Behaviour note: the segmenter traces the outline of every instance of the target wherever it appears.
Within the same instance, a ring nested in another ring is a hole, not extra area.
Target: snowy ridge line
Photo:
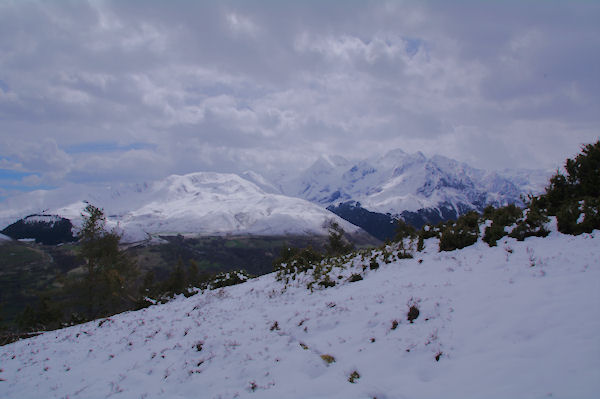
[[[323,233],[321,226],[325,215],[331,218],[332,214],[321,209],[343,202],[358,201],[367,210],[399,216],[403,211],[439,210],[447,205],[462,213],[466,209],[481,209],[489,203],[497,206],[521,202],[521,195],[542,191],[551,172],[526,170],[487,172],[441,156],[427,158],[421,153],[409,154],[397,149],[389,152],[383,156],[352,162],[338,156],[323,156],[306,170],[297,175],[283,175],[267,178],[250,170],[239,175],[211,172],[198,172],[181,176],[173,175],[157,181],[131,184],[97,185],[70,184],[55,190],[39,190],[10,197],[0,203],[0,226],[4,227],[32,213],[52,213],[68,218],[77,226],[86,200],[105,210],[111,226],[122,226],[127,241],[141,241],[153,235],[169,231],[187,231],[202,234],[240,233],[259,234]],[[300,199],[314,203],[308,205]]]
[[[124,397],[207,398],[437,398],[441,397],[488,398],[520,397],[593,398],[600,389],[600,348],[597,344],[600,267],[600,231],[575,237],[553,232],[546,238],[531,237],[522,242],[503,237],[492,249],[481,241],[459,251],[437,252],[438,239],[426,239],[424,252],[415,253],[413,259],[399,259],[397,248],[391,247],[346,257],[317,275],[320,279],[326,274],[337,284],[329,289],[314,283],[312,291],[306,286],[314,277],[314,270],[299,274],[286,285],[272,273],[238,285],[204,292],[188,298],[180,296],[171,302],[52,332],[0,348],[2,396],[8,398],[51,397],[102,398],[119,393]],[[409,321],[409,311],[413,306],[419,309],[418,316]],[[361,275],[362,280],[350,279],[353,274]],[[379,267],[370,268],[373,258]]]
[[[57,222],[61,222],[61,217],[57,215],[34,214],[26,217],[22,220],[26,223],[31,223],[29,224],[38,223],[48,223],[52,225]]]
[[[414,212],[424,209],[434,209],[446,204],[451,204],[456,211],[465,208],[482,210],[486,205],[502,206],[511,203],[522,204],[521,196],[542,191],[552,172],[535,170],[505,170],[496,172],[477,169],[466,164],[438,155],[428,158],[420,152],[409,154],[399,149],[394,149],[382,156],[352,162],[339,157],[322,156],[310,167],[296,176],[284,176],[276,179],[277,184],[285,194],[304,198],[312,202],[327,206],[351,201],[360,202],[363,207],[371,211],[398,215],[405,211]]]

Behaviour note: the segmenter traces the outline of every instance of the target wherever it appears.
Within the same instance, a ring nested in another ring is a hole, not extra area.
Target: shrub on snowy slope
[[[181,294],[187,297],[191,296],[203,290],[210,290],[240,284],[253,277],[243,269],[213,274],[204,271],[200,273],[197,262],[191,260],[186,270],[183,261],[180,259],[168,278],[164,281],[160,282],[155,281],[155,276],[153,271],[149,271],[144,277],[140,289],[140,299],[136,305],[138,309],[141,309],[157,303],[166,303],[172,300],[177,296]]]
[[[242,269],[230,272],[225,272],[217,274],[206,286],[206,288],[211,289],[221,288],[234,285],[240,284],[246,281],[252,277]]]
[[[551,179],[545,193],[537,198],[540,208],[544,208],[548,214],[557,217],[558,229],[562,233],[575,235],[594,230],[600,228],[600,140],[595,143],[586,145],[582,148],[582,152],[573,159],[567,159],[565,163],[566,176],[558,171]]]
[[[508,235],[509,236],[518,240],[521,241],[528,237],[545,237],[549,234],[549,230],[545,226],[549,219],[544,211],[540,209],[535,199],[532,198],[524,212],[525,216],[520,218],[516,221],[516,225]]]
[[[545,223],[549,221],[545,214],[539,208],[536,202],[532,200],[525,211],[512,204],[501,208],[486,207],[482,216],[482,221],[492,221],[485,229],[483,240],[491,247],[496,245],[497,240],[507,235],[520,241],[532,236],[544,237],[548,235],[549,231],[545,228]]]
[[[441,232],[439,247],[440,251],[450,251],[456,249],[460,249],[472,245],[477,241],[479,234],[479,213],[472,211],[460,217],[455,221],[448,222]]]
[[[496,209],[490,206],[485,209],[480,219],[476,212],[471,212],[458,218],[455,222],[451,221],[433,226],[426,225],[420,230],[418,240],[420,250],[424,239],[435,237],[440,238],[439,251],[448,251],[462,248],[474,244],[477,240],[480,223],[490,222],[484,232],[483,240],[491,246],[495,246],[498,239],[508,235],[521,241],[530,236],[544,237],[550,234],[545,225],[549,220],[548,216],[556,216],[559,232],[566,234],[590,233],[593,229],[600,229],[600,140],[594,144],[584,146],[581,153],[574,159],[567,159],[565,163],[566,176],[558,172],[551,178],[545,193],[539,196],[530,196],[524,211],[514,205],[510,205]]]
[[[491,224],[485,228],[483,240],[491,246],[495,246],[498,239],[499,239],[507,235],[506,227],[513,225],[523,216],[523,210],[513,204],[510,205],[496,209],[491,206],[485,208],[482,216],[484,220],[491,220]]]
[[[281,256],[274,263],[274,269],[278,280],[288,279],[290,278],[294,279],[297,274],[305,272],[312,268],[323,260],[324,256],[311,247],[309,247],[302,249],[290,247],[285,247],[282,249]]]
[[[524,211],[513,205],[495,209],[488,206],[481,217],[475,210],[460,217],[455,221],[450,221],[435,227],[429,226],[421,230],[419,240],[420,244],[426,238],[439,237],[439,251],[450,251],[463,248],[472,245],[477,242],[481,223],[491,222],[484,230],[483,241],[494,247],[497,241],[506,235],[521,241],[531,236],[546,237],[549,233],[545,226],[549,220],[544,211],[540,209],[537,201],[534,197]]]
[[[289,281],[289,278],[295,279],[298,274],[316,268],[327,256],[332,263],[336,263],[336,259],[341,259],[345,255],[352,253],[354,246],[345,236],[345,231],[335,222],[330,222],[328,243],[325,247],[325,255],[319,252],[311,247],[303,248],[284,247],[279,258],[274,261],[273,268],[277,275],[277,279]],[[318,282],[321,286],[332,286],[336,284],[326,280]]]

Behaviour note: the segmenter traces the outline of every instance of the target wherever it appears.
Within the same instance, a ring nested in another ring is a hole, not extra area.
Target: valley
[[[196,263],[200,273],[210,275],[242,269],[254,277],[272,272],[274,260],[279,257],[284,247],[304,248],[311,247],[322,252],[328,240],[328,236],[308,235],[286,236],[206,236],[188,237],[178,236],[162,236],[157,244],[130,244],[123,247],[124,251],[138,266],[140,274],[136,287],[140,285],[144,275],[152,271],[158,283],[166,281],[180,261],[187,271],[191,261]],[[66,296],[61,289],[80,278],[84,273],[85,262],[79,255],[78,244],[46,245],[13,241],[1,241],[0,247],[0,329],[15,329],[18,317],[28,305],[34,307],[41,298],[47,297],[58,301],[65,300]],[[378,246],[381,242],[366,234],[352,234],[347,237],[358,248]]]

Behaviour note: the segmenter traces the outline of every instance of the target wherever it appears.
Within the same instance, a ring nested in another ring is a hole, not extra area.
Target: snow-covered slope
[[[520,195],[540,192],[546,183],[550,173],[538,171],[513,171],[491,172],[480,170],[442,156],[425,157],[422,153],[408,154],[396,148],[383,156],[368,159],[353,163],[341,158],[322,157],[298,176],[293,176],[282,180],[279,184],[285,194],[300,197],[325,206],[347,201],[358,201],[368,210],[384,213],[399,214],[405,211],[414,212],[421,209],[436,208],[442,205],[456,209],[480,209],[489,204],[497,206],[520,202]]]
[[[23,195],[31,201],[13,200],[4,204],[4,221],[11,215],[46,209],[48,213],[56,214],[71,219],[76,226],[79,222],[87,201],[103,209],[108,217],[108,225],[122,230],[126,241],[144,240],[150,234],[251,234],[269,235],[274,234],[326,234],[327,228],[323,226],[329,220],[335,220],[347,231],[356,231],[358,228],[344,221],[325,209],[302,199],[267,193],[252,183],[236,175],[204,172],[181,176],[173,175],[163,180],[150,183],[112,187],[70,187],[52,192],[36,192]]]
[[[264,191],[268,193],[281,194],[281,190],[275,186],[264,177],[261,175],[253,171],[246,171],[240,175],[241,177],[255,184]]]
[[[23,222],[27,224],[45,223],[51,225],[53,225],[62,220],[62,218],[56,215],[52,215],[42,214],[44,215],[32,214],[34,215],[30,215],[23,219]]]
[[[161,305],[45,334],[35,338],[0,347],[0,396],[4,398],[199,398],[457,398],[597,398],[600,391],[600,346],[598,342],[600,299],[600,231],[576,237],[552,233],[548,238],[530,238],[521,243],[507,238],[491,249],[481,242],[459,251],[438,253],[435,240],[427,240],[425,252],[416,254],[415,259],[394,259],[387,265],[377,253],[346,260],[343,268],[334,268],[330,273],[337,286],[311,292],[304,286],[311,276],[301,275],[285,290],[272,273],[240,285],[207,292]],[[419,316],[411,324],[406,317],[411,305],[419,308]],[[363,269],[374,254],[380,266],[377,270]],[[364,279],[353,283],[347,280],[351,274],[360,274]]]

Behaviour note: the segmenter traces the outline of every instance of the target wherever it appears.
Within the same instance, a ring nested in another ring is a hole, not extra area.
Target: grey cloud
[[[27,145],[51,138],[55,144],[53,153],[60,162],[44,164],[17,158],[26,170],[52,175],[55,181],[146,179],[204,169],[239,172],[250,169],[302,168],[320,153],[341,153],[349,158],[384,152],[391,148],[438,153],[484,167],[552,167],[598,135],[600,99],[598,5],[591,2],[568,3],[508,2],[350,2],[150,1],[96,1],[0,2],[0,128],[4,136]],[[114,142],[123,147],[141,142],[148,146],[138,150],[96,153],[84,157],[66,153],[63,149],[95,142]],[[6,147],[0,148],[0,159],[8,158]]]
[[[69,181],[81,183],[92,182],[121,181],[132,182],[151,179],[155,176],[161,174],[161,170],[169,167],[169,161],[159,154],[155,152],[146,150],[131,150],[124,152],[115,152],[98,155],[91,155],[79,156],[74,160],[74,164],[70,169],[67,177]]]

